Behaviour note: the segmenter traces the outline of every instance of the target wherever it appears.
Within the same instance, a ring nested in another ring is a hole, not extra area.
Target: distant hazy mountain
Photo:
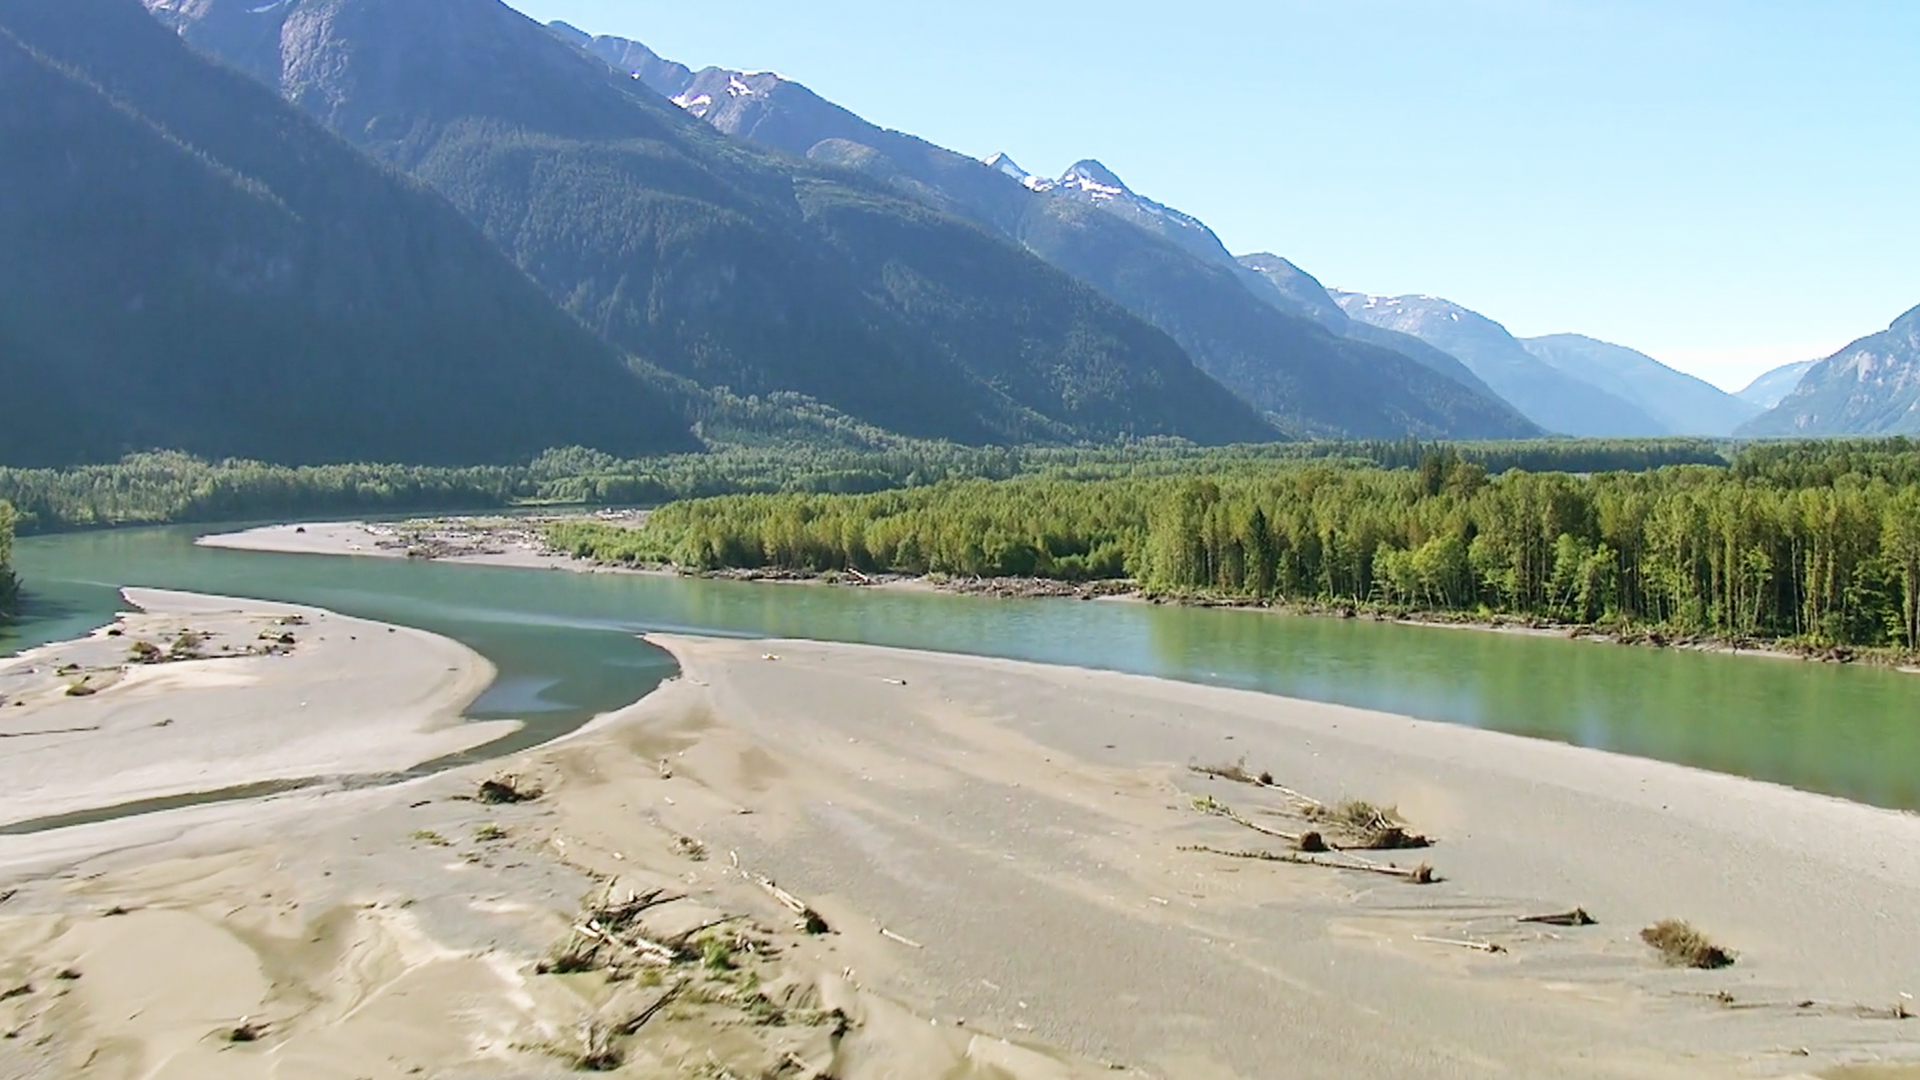
[[[1458,367],[1438,378],[1427,362],[1362,342],[1346,340],[1266,295],[1274,289],[1260,274],[1237,263],[1203,222],[1134,193],[1098,161],[1079,162],[1056,181],[1031,175],[1003,154],[980,162],[906,134],[879,128],[781,75],[710,68],[686,76],[637,44],[614,38],[590,38],[581,46],[721,131],[819,163],[861,172],[925,202],[995,230],[1087,284],[1173,337],[1202,368],[1292,432],[1305,435],[1505,437],[1533,434],[1537,429]],[[557,26],[554,33],[581,45],[578,31]]]
[[[1638,407],[1674,434],[1720,437],[1729,435],[1741,424],[1757,416],[1763,410],[1694,377],[1675,370],[1638,351],[1576,334],[1561,334],[1522,340],[1522,344],[1534,355],[1561,372],[1598,387]]]
[[[1808,369],[1794,390],[1773,409],[1739,429],[1744,437],[1920,434],[1920,308],[1914,308],[1897,319],[1888,330],[1861,339]]]
[[[743,393],[800,392],[867,423],[901,433],[974,442],[1177,435],[1203,442],[1259,440],[1276,434],[1255,412],[1202,372],[1171,338],[1006,240],[852,174],[811,166],[725,138],[644,84],[647,77],[679,84],[681,71],[627,44],[618,70],[493,0],[147,0],[189,40],[260,76],[339,134],[442,192],[559,303],[611,343],[679,376]],[[711,93],[712,116],[759,92],[727,79]]]
[[[1569,375],[1535,355],[1497,322],[1451,302],[1428,296],[1383,297],[1336,291],[1333,295],[1347,313],[1356,320],[1413,335],[1459,359],[1505,399],[1542,427],[1561,434],[1595,437],[1655,436],[1674,433],[1664,424],[1633,403],[1590,383]]]
[[[443,199],[368,160],[247,77],[197,56],[131,0],[9,0],[0,6],[0,403],[0,463],[24,465],[113,460],[133,449],[176,448],[212,457],[245,456],[289,463],[340,461],[486,462],[528,458],[548,447],[582,444],[625,455],[696,447],[685,426],[615,353],[558,309]]]
[[[1415,337],[1350,319],[1316,278],[1283,258],[1263,252],[1235,259],[1209,227],[1197,218],[1140,195],[1100,162],[1088,160],[1072,165],[1059,180],[1049,180],[1028,174],[1003,153],[986,162],[1032,190],[1068,197],[1104,211],[1177,245],[1203,262],[1228,269],[1252,295],[1284,313],[1313,321],[1339,337],[1384,347],[1468,388],[1476,395],[1500,404],[1502,414],[1518,414],[1460,361]],[[1510,427],[1512,416],[1505,416],[1499,437],[1527,433]]]
[[[1763,410],[1771,410],[1796,388],[1806,373],[1816,365],[1819,361],[1809,360],[1786,364],[1762,374],[1734,396]]]

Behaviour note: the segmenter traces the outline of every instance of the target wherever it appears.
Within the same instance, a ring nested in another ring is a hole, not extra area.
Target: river
[[[645,631],[808,638],[893,646],[1108,669],[1332,702],[1574,743],[1731,773],[1888,807],[1920,810],[1920,679],[1890,670],[1373,622],[1104,601],[998,600],[920,593],[480,567],[384,559],[262,554],[195,547],[199,529],[170,527],[22,538],[14,561],[30,592],[26,617],[0,639],[0,653],[83,634],[120,610],[119,586],[149,586],[303,603],[436,632],[467,644],[495,662],[500,678],[469,712],[474,718],[523,718],[529,727],[495,752],[505,752],[564,733],[596,713],[636,700],[676,670],[669,656],[635,638]]]

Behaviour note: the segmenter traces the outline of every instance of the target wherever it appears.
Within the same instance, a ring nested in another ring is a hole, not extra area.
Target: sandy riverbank
[[[199,546],[270,553],[401,558],[426,558],[445,562],[529,569],[565,569],[577,572],[641,572],[626,568],[604,567],[549,549],[541,539],[538,518],[479,517],[420,518],[400,523],[338,522],[273,525],[197,538]],[[596,520],[632,524],[645,520],[642,511],[594,516]]]
[[[632,708],[513,761],[380,790],[282,797],[1,840],[0,976],[1,1028],[0,1075],[173,1077],[562,1076],[586,1022],[598,1021],[624,1056],[626,1074],[651,1076],[1054,1077],[1113,1073],[1178,1077],[1917,1077],[1920,1071],[1836,1072],[1847,1063],[1920,1060],[1920,1022],[1894,1018],[1920,985],[1920,818],[1643,760],[1374,713],[1139,677],[856,646],[660,637],[686,673]],[[1285,844],[1193,806],[1206,795],[1273,829],[1303,827],[1279,791],[1196,775],[1186,766],[1241,758],[1301,793],[1396,804],[1409,826],[1439,839],[1427,851],[1363,853],[1379,863],[1429,861],[1443,880],[1422,886],[1382,874],[1235,858],[1193,847],[1286,851]],[[608,888],[685,895],[642,916],[638,930],[657,942],[724,916],[741,916],[678,963],[541,975],[535,965],[573,932],[581,897]],[[1635,935],[1663,917],[1685,917],[1740,954],[1736,966],[1713,972],[1667,969]],[[478,781],[504,768],[543,790],[539,800],[497,807],[471,800]],[[805,935],[757,877],[767,875],[823,915],[833,933]],[[1560,928],[1515,920],[1577,905],[1599,924]],[[258,1039],[229,1042],[244,1015]]]
[[[515,722],[462,723],[461,711],[493,681],[493,666],[471,650],[441,637],[299,606],[131,588],[125,598],[137,609],[79,641],[52,644],[0,662],[0,826],[149,800],[267,782],[397,771],[503,737],[519,727]]]

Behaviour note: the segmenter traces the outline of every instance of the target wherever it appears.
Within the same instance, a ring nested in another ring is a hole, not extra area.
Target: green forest
[[[17,579],[12,569],[11,561],[15,516],[12,506],[4,501],[0,501],[0,623],[10,619],[16,612],[19,589]]]
[[[670,563],[687,569],[760,568],[1084,579],[1130,578],[1152,594],[1260,602],[1361,605],[1390,610],[1514,616],[1585,625],[1651,628],[1678,634],[1914,649],[1920,639],[1920,449],[1907,441],[1771,444],[1745,447],[1719,463],[1598,471],[1496,471],[1453,447],[1429,447],[1412,463],[1367,461],[1351,455],[1313,460],[1200,459],[1179,467],[1143,467],[1120,476],[1078,477],[1062,467],[1004,480],[948,480],[922,487],[861,495],[751,494],[685,501],[666,506],[637,531],[574,524],[555,528],[553,542],[587,558]]]
[[[356,464],[291,467],[241,460],[211,461],[173,452],[132,455],[115,464],[61,469],[0,468],[0,497],[17,507],[22,533],[139,524],[257,520],[335,514],[387,514],[447,510],[482,510],[521,505],[651,506],[682,499],[734,493],[861,493],[971,478],[1000,479],[1037,473],[1079,479],[1265,469],[1274,463],[1324,458],[1373,462],[1386,468],[1415,464],[1438,444],[1411,442],[1265,444],[1203,449],[1178,440],[1152,440],[1102,447],[978,447],[889,436],[866,429],[808,432],[816,441],[800,446],[781,440],[739,441],[710,452],[625,460],[579,448],[549,451],[523,465],[462,467]],[[1715,444],[1702,440],[1586,441],[1454,443],[1454,452],[1495,472],[1518,468],[1586,471],[1647,468],[1680,463],[1725,463]],[[729,403],[728,427],[738,429],[758,399]]]

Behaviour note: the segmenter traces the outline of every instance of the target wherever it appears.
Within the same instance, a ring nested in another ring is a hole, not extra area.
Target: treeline
[[[15,523],[15,514],[11,504],[0,500],[0,622],[5,622],[17,613],[19,586],[18,580],[13,571],[11,562]]]
[[[1920,646],[1920,451],[1903,439],[1875,443],[1756,447],[1740,452],[1731,464],[1667,466],[1640,472],[1508,472],[1498,476],[1460,452],[1430,449],[1413,468],[1386,469],[1352,460],[1274,462],[1255,468],[1086,480],[1039,474],[1002,481],[973,480],[859,496],[745,495],[677,503],[655,513],[641,530],[570,526],[554,530],[553,542],[584,556],[708,569],[727,567],[1086,579],[1130,577],[1152,592],[1242,599],[1378,605],[1392,609],[1528,616],[1573,623],[1664,628],[1677,633],[1859,645]]]
[[[288,467],[241,460],[209,461],[178,453],[135,454],[116,464],[58,470],[0,469],[0,496],[18,508],[22,532],[106,526],[496,508],[521,504],[646,505],[731,493],[866,493],[959,480],[1041,475],[1067,479],[1107,479],[1190,474],[1259,474],[1280,463],[1322,459],[1404,466],[1437,451],[1437,445],[1417,442],[1304,443],[1202,448],[1177,440],[1149,440],[1095,447],[979,447],[901,438],[851,424],[827,409],[807,413],[793,402],[741,397],[723,402],[730,443],[711,452],[626,460],[579,448],[550,451],[526,464],[459,468],[366,464]],[[1595,471],[1726,461],[1715,444],[1697,440],[1601,441],[1541,440],[1532,442],[1453,444],[1450,451],[1495,473],[1511,468]],[[742,425],[758,408],[773,426],[763,440],[742,436]],[[811,426],[804,433],[778,427],[797,416]],[[810,440],[795,446],[796,433]]]
[[[1011,476],[1022,469],[1016,451],[911,444],[899,448],[789,450],[746,448],[627,461],[582,448],[550,451],[524,465],[457,468],[370,464],[289,467],[235,460],[212,462],[172,452],[131,456],[116,464],[57,470],[0,469],[0,496],[16,505],[24,532],[125,525],[248,520],[342,514],[369,515],[496,508],[538,504],[651,505],[680,499],[747,491],[860,492],[927,483],[958,476]]]

